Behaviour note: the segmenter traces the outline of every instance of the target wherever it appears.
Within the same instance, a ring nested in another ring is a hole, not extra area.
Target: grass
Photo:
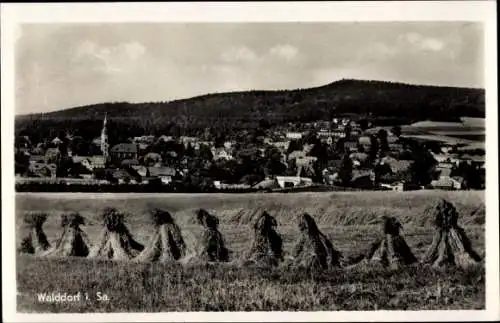
[[[100,261],[77,258],[54,260],[19,255],[17,259],[18,311],[25,312],[214,311],[276,311],[363,310],[386,309],[392,310],[482,309],[485,305],[484,265],[468,270],[438,270],[419,265],[402,270],[392,271],[376,268],[340,269],[324,273],[308,273],[283,267],[267,270],[225,265],[188,265]],[[382,215],[396,216],[403,223],[405,239],[419,260],[432,241],[431,215],[427,210],[443,196],[455,204],[460,215],[459,222],[465,229],[476,251],[484,258],[484,210],[479,209],[484,203],[484,192],[406,192],[259,194],[198,194],[194,195],[178,194],[137,195],[133,194],[18,194],[16,198],[16,239],[20,240],[25,233],[21,217],[27,210],[50,212],[44,230],[52,243],[60,233],[59,216],[61,212],[78,211],[90,221],[83,229],[95,242],[101,228],[98,213],[106,206],[129,212],[126,224],[139,242],[146,243],[154,229],[147,212],[152,207],[161,207],[170,211],[181,228],[188,248],[192,248],[203,230],[193,219],[195,209],[202,207],[215,212],[221,220],[220,230],[234,256],[238,257],[248,249],[252,239],[251,216],[264,209],[277,218],[279,224],[277,230],[282,235],[285,253],[290,251],[299,233],[294,215],[307,211],[315,217],[321,231],[329,237],[336,248],[348,257],[362,253],[379,235],[381,228],[378,218]],[[106,293],[112,299],[107,302],[90,301],[86,302],[50,304],[36,301],[37,292],[69,292]]]
[[[388,271],[377,268],[365,268],[353,270],[338,270],[312,275],[302,271],[278,269],[260,269],[205,265],[186,267],[153,263],[141,264],[122,262],[104,262],[81,259],[47,260],[23,256],[18,258],[18,264],[24,268],[17,276],[19,287],[18,310],[29,312],[112,312],[203,311],[291,311],[346,310],[385,310],[483,309],[485,289],[484,282],[484,269],[438,271],[427,267],[416,267],[395,271]],[[36,302],[35,293],[62,291],[70,293],[87,292],[91,300],[74,303],[49,304]],[[98,301],[94,295],[98,292],[106,293],[110,301]]]

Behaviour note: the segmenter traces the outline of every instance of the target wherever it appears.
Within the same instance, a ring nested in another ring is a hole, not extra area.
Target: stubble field
[[[17,278],[17,307],[19,312],[147,312],[174,311],[310,311],[333,310],[424,310],[447,309],[483,309],[485,305],[485,270],[482,264],[470,269],[452,269],[440,270],[421,265],[395,270],[367,266],[354,269],[341,268],[327,272],[308,272],[282,267],[271,269],[240,267],[230,264],[203,264],[191,265],[102,261],[76,258],[56,259],[37,258],[27,255],[18,255],[16,260]],[[441,198],[445,198],[455,205],[460,215],[459,224],[464,228],[476,251],[484,258],[484,191],[459,192],[419,191],[411,192],[295,193],[291,194],[70,194],[38,193],[16,194],[16,240],[17,246],[26,232],[23,226],[23,214],[27,211],[43,211],[51,213],[43,228],[50,241],[54,241],[61,232],[59,215],[64,212],[79,211],[89,222],[83,228],[92,242],[96,241],[101,227],[97,216],[104,207],[111,206],[128,213],[127,224],[131,232],[139,242],[146,244],[153,229],[147,211],[156,207],[164,208],[173,214],[189,247],[193,248],[203,229],[194,221],[194,211],[202,207],[216,214],[221,221],[220,229],[232,254],[232,259],[238,259],[250,246],[252,239],[251,223],[254,216],[266,210],[278,220],[278,231],[283,239],[285,252],[290,251],[299,233],[294,217],[306,211],[315,218],[320,230],[328,236],[336,248],[347,258],[363,253],[380,234],[380,217],[384,215],[395,216],[403,223],[405,240],[419,260],[432,242],[432,209]],[[88,293],[89,300],[53,304],[37,301],[37,294],[44,292]],[[97,300],[97,292],[108,295],[109,300]]]

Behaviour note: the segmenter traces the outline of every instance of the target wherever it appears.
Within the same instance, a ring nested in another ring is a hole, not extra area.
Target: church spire
[[[109,147],[107,129],[107,114],[106,112],[105,117],[103,122],[103,126],[101,134],[101,150],[104,158],[107,160],[109,155]]]

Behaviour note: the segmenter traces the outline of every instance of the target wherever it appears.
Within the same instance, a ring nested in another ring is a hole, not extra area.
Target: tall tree
[[[345,126],[344,131],[346,135],[346,139],[348,140],[351,140],[352,134],[351,136],[352,128],[352,127],[350,123],[349,123]]]
[[[379,143],[375,135],[370,135],[370,143],[369,156],[372,161],[375,160],[379,151]]]
[[[299,151],[303,149],[303,145],[302,145],[301,141],[294,139],[293,138],[290,142],[287,150],[287,154],[289,154],[294,151],[299,150]]]
[[[484,184],[484,175],[480,168],[474,163],[470,164],[464,161],[451,171],[451,176],[459,176],[463,178],[465,187],[471,189],[479,189],[483,188]]]
[[[394,135],[395,136],[398,138],[401,136],[402,132],[401,126],[397,125],[392,127],[391,131]]]
[[[311,150],[309,154],[311,156],[316,157],[319,162],[323,164],[325,164],[328,160],[328,147],[324,144],[320,142],[316,144],[315,144]]]
[[[359,126],[360,128],[363,132],[368,129],[368,120],[364,119],[360,119],[362,120],[359,120]]]
[[[434,176],[434,168],[437,162],[434,158],[429,152],[429,151],[420,147],[416,147],[413,151],[412,162],[409,168],[409,179],[411,183],[424,186],[429,184],[432,180]]]
[[[192,145],[190,144],[192,143],[188,143],[188,144],[184,152],[184,154],[186,157],[190,157],[191,158],[196,156],[195,151]]]
[[[282,175],[286,172],[287,166],[282,163],[278,160],[274,159],[268,159],[264,167],[264,169],[265,175],[270,176],[275,176]]]
[[[209,147],[203,144],[201,144],[198,152],[198,156],[203,160],[208,161],[212,161],[214,157]]]
[[[338,172],[338,174],[340,181],[343,186],[348,186],[350,183],[352,179],[353,163],[348,154],[344,154],[340,168]]]
[[[338,154],[344,154],[345,150],[345,143],[346,139],[344,138],[340,138],[336,141],[335,146],[335,152]]]
[[[377,136],[379,143],[380,146],[379,147],[380,152],[382,155],[388,152],[389,150],[388,138],[388,134],[386,130],[384,129],[380,129],[377,134]]]

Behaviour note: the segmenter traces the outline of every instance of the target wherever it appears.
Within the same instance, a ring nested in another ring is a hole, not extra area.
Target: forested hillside
[[[280,124],[286,122],[306,122],[316,120],[327,120],[342,114],[353,114],[363,118],[381,118],[400,119],[405,122],[424,120],[432,120],[453,121],[462,116],[477,117],[485,117],[484,90],[463,88],[410,85],[397,83],[374,81],[342,80],[324,86],[306,89],[271,91],[254,91],[210,94],[176,101],[139,103],[115,102],[76,107],[46,114],[16,116],[16,133],[37,136],[49,136],[58,131],[69,129],[87,135],[98,135],[104,114],[108,112],[108,118],[112,120],[118,132],[125,131],[131,135],[137,135],[145,133],[168,134],[192,133],[208,127],[218,130],[253,128],[259,125],[259,121],[265,120],[271,124]]]

